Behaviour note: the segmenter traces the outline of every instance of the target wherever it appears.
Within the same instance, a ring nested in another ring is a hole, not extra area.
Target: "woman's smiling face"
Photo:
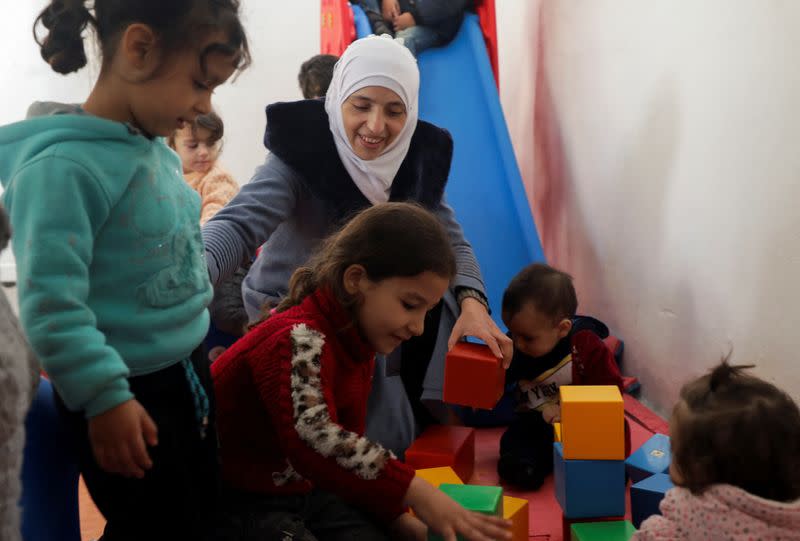
[[[379,86],[370,86],[359,89],[348,97],[342,104],[342,118],[345,132],[352,149],[357,156],[364,160],[373,160],[385,152],[402,130],[407,120],[407,112],[406,107],[401,98],[393,91],[387,88]]]

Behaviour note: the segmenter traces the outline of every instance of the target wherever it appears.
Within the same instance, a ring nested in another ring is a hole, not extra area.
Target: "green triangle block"
[[[498,487],[456,484],[442,484],[439,488],[465,508],[469,510],[489,515],[499,516],[503,517],[503,507],[502,503],[503,489]],[[442,537],[433,533],[429,533],[428,537],[429,541],[441,541]],[[462,537],[458,535],[457,540],[462,541]]]
[[[613,521],[611,522],[579,523],[571,524],[571,533],[572,541],[628,541],[637,529],[628,521]]]

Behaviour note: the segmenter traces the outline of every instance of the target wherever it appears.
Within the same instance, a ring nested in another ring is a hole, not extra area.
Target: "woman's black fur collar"
[[[322,99],[270,104],[266,109],[267,123],[264,140],[266,148],[299,173],[309,190],[321,199],[335,204],[341,216],[347,216],[370,205],[368,201],[354,184],[339,158]],[[392,201],[416,201],[431,209],[436,208],[442,199],[449,172],[452,155],[453,143],[449,132],[424,121],[419,121],[411,142],[409,150],[393,182],[390,195]]]

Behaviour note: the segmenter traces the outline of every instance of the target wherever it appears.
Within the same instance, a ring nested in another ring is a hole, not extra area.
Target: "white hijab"
[[[329,126],[334,138],[338,154],[345,168],[360,191],[373,205],[388,200],[392,183],[408,151],[418,118],[419,71],[416,60],[407,48],[387,35],[366,37],[352,43],[345,51],[335,66],[331,83],[326,95],[325,108],[329,118]],[[355,92],[367,86],[379,86],[387,88],[396,93],[406,106],[407,115],[405,124],[395,139],[380,156],[372,160],[363,160],[356,155],[345,132],[341,109],[346,99]]]

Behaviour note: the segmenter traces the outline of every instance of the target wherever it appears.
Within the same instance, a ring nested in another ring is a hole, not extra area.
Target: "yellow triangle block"
[[[554,437],[556,442],[562,442],[562,434],[561,423],[555,422],[557,423],[553,423],[554,433]]]
[[[568,460],[625,460],[624,413],[624,401],[617,386],[560,386],[561,430],[564,458]]]
[[[463,484],[462,480],[457,475],[451,467],[435,467],[416,470],[416,475],[425,480],[437,488],[442,484]]]
[[[509,496],[503,496],[503,517],[512,522],[511,533],[512,531],[512,541],[528,541],[529,537],[529,504],[528,500]]]

